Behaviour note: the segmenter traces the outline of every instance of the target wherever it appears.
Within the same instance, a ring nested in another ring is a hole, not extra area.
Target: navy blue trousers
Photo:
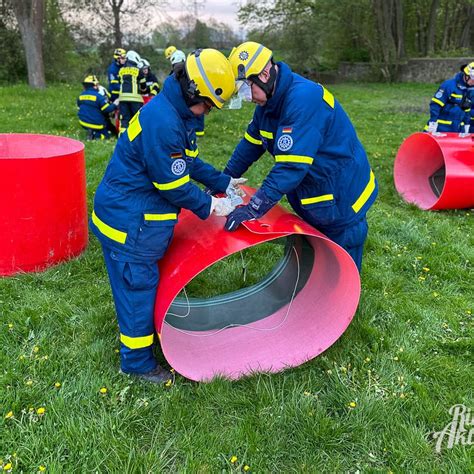
[[[155,334],[154,323],[154,306],[159,276],[157,261],[147,262],[136,260],[129,256],[121,254],[103,245],[102,249],[112,291],[119,325],[121,346],[120,350],[121,366],[122,371],[128,373],[145,373],[154,369],[157,365],[152,346]]]

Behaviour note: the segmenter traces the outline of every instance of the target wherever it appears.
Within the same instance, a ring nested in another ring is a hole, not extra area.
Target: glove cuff
[[[276,201],[272,201],[268,198],[263,190],[259,189],[252,197],[248,205],[250,213],[256,218],[260,217],[267,213],[276,203]]]

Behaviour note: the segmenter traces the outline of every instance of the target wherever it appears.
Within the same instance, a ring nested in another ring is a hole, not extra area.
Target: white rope
[[[214,336],[227,329],[237,327],[243,327],[251,329],[257,331],[272,331],[277,329],[283,325],[286,321],[288,317],[296,292],[300,276],[300,266],[299,257],[297,252],[294,246],[292,248],[295,254],[297,263],[297,276],[294,288],[291,299],[288,306],[286,313],[282,321],[275,326],[270,328],[261,328],[255,327],[250,325],[250,323],[246,324],[230,324],[212,333],[208,334],[200,334],[196,332],[188,332],[177,328],[171,325],[165,320],[164,323],[171,327],[175,330],[186,335],[196,337],[207,337]],[[183,318],[188,316],[190,312],[189,300],[187,298],[188,306],[188,313],[184,316],[177,316]],[[172,313],[166,313],[172,315]]]

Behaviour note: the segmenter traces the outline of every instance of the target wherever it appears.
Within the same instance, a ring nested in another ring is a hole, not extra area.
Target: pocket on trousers
[[[157,255],[157,258],[161,258],[164,254],[169,245],[173,235],[175,221],[146,221],[141,224],[138,234],[136,248],[140,250],[155,254]]]
[[[126,262],[124,266],[123,275],[124,280],[131,290],[147,290],[156,288],[158,283],[158,272],[157,263],[146,263]]]

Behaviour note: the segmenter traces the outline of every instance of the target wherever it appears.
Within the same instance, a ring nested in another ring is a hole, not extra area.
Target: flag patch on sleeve
[[[181,152],[175,152],[170,154],[170,157],[174,159],[177,158],[182,158],[182,156],[183,156]]]
[[[286,134],[292,133],[293,130],[292,127],[283,127],[282,132],[283,133],[288,133]]]

